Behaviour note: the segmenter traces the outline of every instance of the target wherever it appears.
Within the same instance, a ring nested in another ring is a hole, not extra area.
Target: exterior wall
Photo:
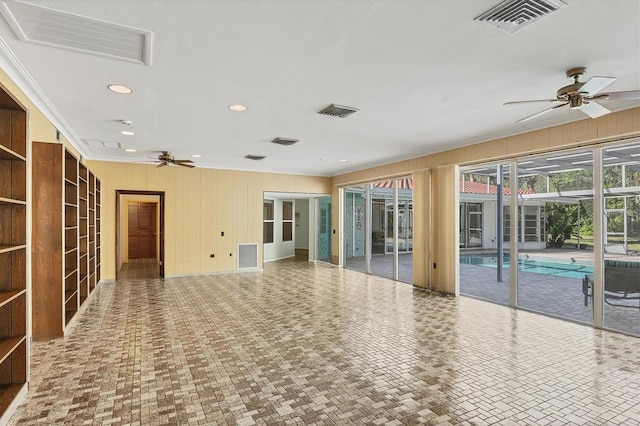
[[[497,248],[497,201],[490,202],[486,201],[482,203],[482,209],[483,233],[482,231],[483,239],[482,248]]]
[[[405,175],[428,169],[432,170],[433,178],[430,182],[414,181],[414,193],[424,193],[428,190],[423,185],[430,185],[433,196],[432,200],[433,234],[431,238],[431,253],[427,246],[414,247],[414,259],[426,259],[429,255],[435,260],[440,259],[436,270],[419,271],[414,264],[414,277],[431,276],[430,286],[437,290],[454,293],[451,289],[451,283],[441,279],[444,272],[442,268],[458,268],[452,263],[448,262],[444,265],[441,260],[456,256],[457,244],[454,250],[447,241],[457,241],[458,228],[450,228],[445,237],[440,238],[435,234],[444,232],[435,216],[442,212],[441,203],[456,203],[457,209],[457,200],[445,193],[435,177],[438,167],[450,165],[466,165],[511,159],[528,155],[622,140],[640,136],[640,107],[606,115],[596,119],[588,118],[580,121],[450,150],[336,176],[332,179],[334,202],[338,201],[338,188],[348,184],[385,179],[392,177]],[[336,237],[333,247],[335,264],[339,258],[339,245]],[[340,218],[338,208],[333,208],[333,219],[336,224]],[[452,186],[449,191],[457,193],[457,186]],[[443,209],[456,216],[454,209]],[[419,214],[418,207],[414,207],[414,214]],[[426,264],[428,270],[433,265]]]
[[[258,243],[259,267],[262,267],[263,192],[299,192],[325,194],[330,192],[330,178],[198,168],[165,167],[160,168],[150,165],[95,161],[87,161],[89,167],[101,181],[102,207],[102,279],[113,279],[115,275],[115,212],[116,190],[144,190],[165,192],[165,276],[200,274],[237,270],[236,252],[238,243]],[[215,254],[215,258],[209,258],[211,253]]]

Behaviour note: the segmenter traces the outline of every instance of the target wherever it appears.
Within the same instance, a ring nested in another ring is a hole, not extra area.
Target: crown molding
[[[15,55],[2,37],[0,37],[0,67],[16,85],[27,97],[60,132],[82,156],[84,159],[89,158],[80,138],[62,116],[55,106],[48,98]],[[6,7],[4,3],[0,3],[0,7]]]

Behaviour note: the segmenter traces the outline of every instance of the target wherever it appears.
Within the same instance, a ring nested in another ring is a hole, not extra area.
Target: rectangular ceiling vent
[[[151,54],[152,32],[124,26],[43,7],[19,2],[0,3],[0,11],[16,35],[20,40],[36,43],[52,47],[99,55],[143,64],[151,65]]]
[[[474,19],[480,21],[508,33],[513,33],[546,16],[551,13],[567,6],[565,2],[561,0],[506,0]]]
[[[277,137],[271,141],[272,143],[286,146],[290,146],[300,141],[297,139],[290,139],[278,137]]]
[[[92,147],[105,148],[122,149],[122,146],[120,142],[106,141],[97,140],[91,139],[83,139],[83,141],[87,146]]]
[[[330,104],[330,105],[317,112],[320,114],[337,117],[343,118],[348,116],[359,110],[352,107],[343,106],[334,104]]]
[[[267,157],[266,156],[254,155],[249,154],[244,157],[247,159],[254,160],[259,161],[257,160],[262,160]]]

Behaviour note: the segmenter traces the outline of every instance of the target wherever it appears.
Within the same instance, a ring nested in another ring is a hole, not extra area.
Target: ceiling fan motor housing
[[[558,99],[565,100],[570,100],[572,96],[577,96],[580,94],[580,90],[585,83],[578,82],[573,84],[568,85],[561,88],[557,91],[557,95]]]
[[[164,161],[174,162],[174,157],[167,152],[168,151],[163,151],[158,157],[159,160]]]

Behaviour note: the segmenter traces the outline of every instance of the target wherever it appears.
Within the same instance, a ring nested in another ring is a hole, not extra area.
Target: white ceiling
[[[563,0],[569,5],[510,35],[473,19],[502,0],[387,0],[296,0],[127,0],[35,0],[28,3],[152,32],[151,66],[18,40],[8,24],[0,17],[0,60],[3,68],[23,89],[39,97],[38,103],[86,158],[131,162],[157,155],[154,151],[170,150],[177,159],[200,153],[203,157],[194,159],[196,166],[329,176],[544,127],[588,118],[583,112],[562,108],[520,125],[514,122],[550,106],[544,103],[503,106],[504,101],[553,98],[557,89],[569,83],[564,71],[577,66],[588,67],[584,82],[593,76],[614,76],[618,79],[603,92],[640,90],[640,0]],[[327,117],[316,113],[331,102],[360,109],[348,118]],[[640,106],[639,100],[601,102],[612,111]],[[88,146],[82,140],[96,140],[140,150],[134,154],[115,148]],[[109,83],[125,84],[135,91],[130,95],[117,95],[106,89]],[[275,136],[301,140],[295,145],[287,147],[269,143]],[[131,120],[135,136],[123,136],[121,120]],[[247,111],[239,113],[226,108],[233,103],[247,105]],[[253,161],[244,158],[245,154],[266,155],[265,160]]]

